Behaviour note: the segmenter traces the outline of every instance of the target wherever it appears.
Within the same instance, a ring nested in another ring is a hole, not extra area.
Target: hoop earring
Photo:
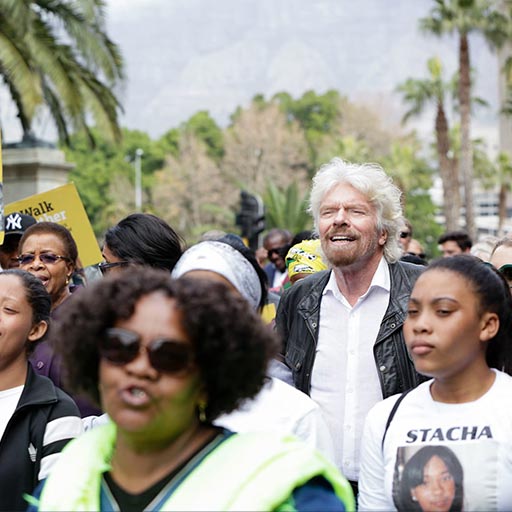
[[[207,420],[206,413],[207,402],[203,400],[201,400],[198,404],[198,415],[199,421],[204,424]]]

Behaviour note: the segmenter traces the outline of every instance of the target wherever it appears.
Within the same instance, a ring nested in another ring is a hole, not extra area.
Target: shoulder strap
[[[385,440],[388,429],[395,414],[400,404],[405,397],[412,389],[413,388],[411,388],[402,393],[398,398],[392,408],[388,417],[382,439],[381,446],[382,451],[383,449]]]

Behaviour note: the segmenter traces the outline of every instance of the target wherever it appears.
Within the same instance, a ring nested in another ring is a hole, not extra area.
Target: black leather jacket
[[[284,343],[283,353],[284,363],[291,370],[295,387],[308,394],[310,393],[311,374],[315,358],[322,293],[330,277],[330,271],[322,271],[297,282],[283,294],[279,304],[276,319],[276,328]],[[424,269],[422,266],[401,262],[389,264],[390,276],[390,300],[379,330],[373,349],[375,361],[384,398],[416,386],[425,379],[416,372],[406,348],[402,333],[402,326],[406,315],[409,296],[415,281]]]

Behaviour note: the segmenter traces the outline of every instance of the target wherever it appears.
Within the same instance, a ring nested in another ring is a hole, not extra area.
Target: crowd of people
[[[321,167],[313,178],[309,206],[315,229],[294,234],[284,227],[268,230],[258,251],[250,250],[239,236],[213,230],[189,246],[165,220],[148,213],[132,213],[107,230],[101,244],[102,259],[96,279],[85,280],[77,246],[68,228],[15,212],[4,219],[5,242],[0,248],[0,438],[0,510],[62,511],[67,510],[281,510],[314,511],[380,510],[457,511],[512,509],[511,407],[512,385],[512,238],[487,239],[474,244],[465,231],[447,231],[438,240],[441,257],[432,260],[403,215],[400,190],[380,165],[350,163],[336,158]]]

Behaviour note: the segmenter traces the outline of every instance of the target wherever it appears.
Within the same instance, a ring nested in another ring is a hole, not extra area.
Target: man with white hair
[[[287,381],[292,381],[297,388],[310,395],[321,407],[332,435],[337,465],[351,482],[356,493],[359,470],[359,449],[365,416],[373,405],[384,398],[415,386],[421,381],[407,352],[402,333],[402,325],[407,313],[409,295],[422,267],[399,261],[402,253],[397,237],[402,225],[401,193],[381,167],[374,164],[352,164],[336,158],[320,168],[313,180],[310,202],[310,208],[321,243],[322,250],[330,269],[306,277],[287,290],[281,298],[275,324],[283,340],[282,365],[275,369],[275,376],[283,377],[283,371],[288,371]]]

